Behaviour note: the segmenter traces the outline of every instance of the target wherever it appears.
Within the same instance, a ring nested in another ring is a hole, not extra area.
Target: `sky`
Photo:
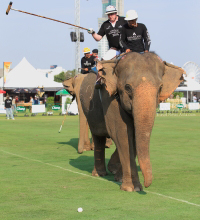
[[[10,0],[0,0],[0,68],[3,68],[3,62],[12,62],[12,69],[25,57],[35,68],[48,69],[52,65],[62,66],[65,70],[72,70],[75,66],[75,43],[71,42],[70,33],[72,31],[71,26],[40,18],[28,15],[14,11],[10,11],[9,15],[5,14],[7,8]],[[131,9],[137,10],[138,16],[138,22],[145,24],[150,34],[151,40],[151,45],[150,50],[156,52],[164,61],[171,62],[178,66],[182,66],[188,61],[192,61],[200,66],[200,0],[124,0],[124,14]],[[22,0],[13,0],[13,8],[49,17],[74,24],[75,20],[75,4],[74,0],[36,0],[32,1]],[[81,12],[80,17],[80,26],[87,28],[93,28],[97,33],[98,29],[97,19],[102,16],[102,7],[101,0],[81,0],[80,8]],[[83,55],[82,51],[84,47],[89,47],[91,50],[98,47],[97,43],[88,32],[83,29],[85,40],[81,45],[81,58]]]

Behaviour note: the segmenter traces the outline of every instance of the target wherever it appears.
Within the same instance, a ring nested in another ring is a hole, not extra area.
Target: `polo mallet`
[[[50,20],[65,24],[73,26],[81,29],[87,30],[89,29],[85,28],[75,25],[69,23],[54,19],[43,16],[42,16],[35,14],[27,12],[12,8],[12,6],[13,2],[10,2],[6,11],[6,15],[8,15],[11,9],[12,10],[17,11],[23,13],[31,15],[38,17],[44,18]]]
[[[59,131],[58,132],[60,133],[64,124],[65,120],[66,120],[66,116],[68,113],[69,107],[70,109],[71,104],[70,104],[67,110],[61,125]]]

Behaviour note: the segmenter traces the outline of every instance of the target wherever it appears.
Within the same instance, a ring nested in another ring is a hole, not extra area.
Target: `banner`
[[[4,62],[3,65],[3,69],[4,73],[3,71],[4,79],[4,83],[5,85],[7,75],[10,70],[10,69],[12,62]]]
[[[195,102],[191,103],[189,103],[189,110],[199,110],[199,103],[197,102],[193,103]]]
[[[170,103],[160,103],[160,110],[170,110]]]
[[[32,113],[44,113],[45,111],[45,105],[44,104],[38,105],[39,104],[35,105],[32,105]]]

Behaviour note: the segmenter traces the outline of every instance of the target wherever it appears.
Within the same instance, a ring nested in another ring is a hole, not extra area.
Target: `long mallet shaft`
[[[12,2],[10,2],[6,11],[6,15],[8,15],[10,10],[12,10],[27,14],[32,15],[38,17],[39,17],[50,20],[65,24],[73,26],[81,29],[88,30],[87,28],[84,28],[80,26],[75,25],[62,21],[54,19],[39,15],[27,12],[12,8]]]
[[[63,120],[59,130],[58,132],[60,133],[62,129],[62,127],[64,124],[66,117],[66,116],[68,113],[69,107],[70,109],[71,104],[70,104],[67,109],[66,113]]]

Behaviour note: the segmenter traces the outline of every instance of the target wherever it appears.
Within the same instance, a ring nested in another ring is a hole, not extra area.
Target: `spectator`
[[[15,102],[18,103],[19,101],[19,99],[17,95],[15,98]]]
[[[35,96],[34,104],[37,105],[35,104],[39,104],[39,101],[37,96]]]
[[[197,102],[197,98],[195,93],[193,97],[193,102]]]
[[[8,94],[6,97],[5,103],[5,107],[4,108],[6,109],[6,113],[7,119],[9,119],[9,115],[12,120],[15,120],[13,116],[12,105],[12,101],[9,96]]]
[[[12,101],[12,105],[13,113],[13,115],[16,110],[16,96],[15,96]]]
[[[30,101],[28,102],[32,103],[32,106],[34,104],[34,100],[32,96],[30,96]]]

